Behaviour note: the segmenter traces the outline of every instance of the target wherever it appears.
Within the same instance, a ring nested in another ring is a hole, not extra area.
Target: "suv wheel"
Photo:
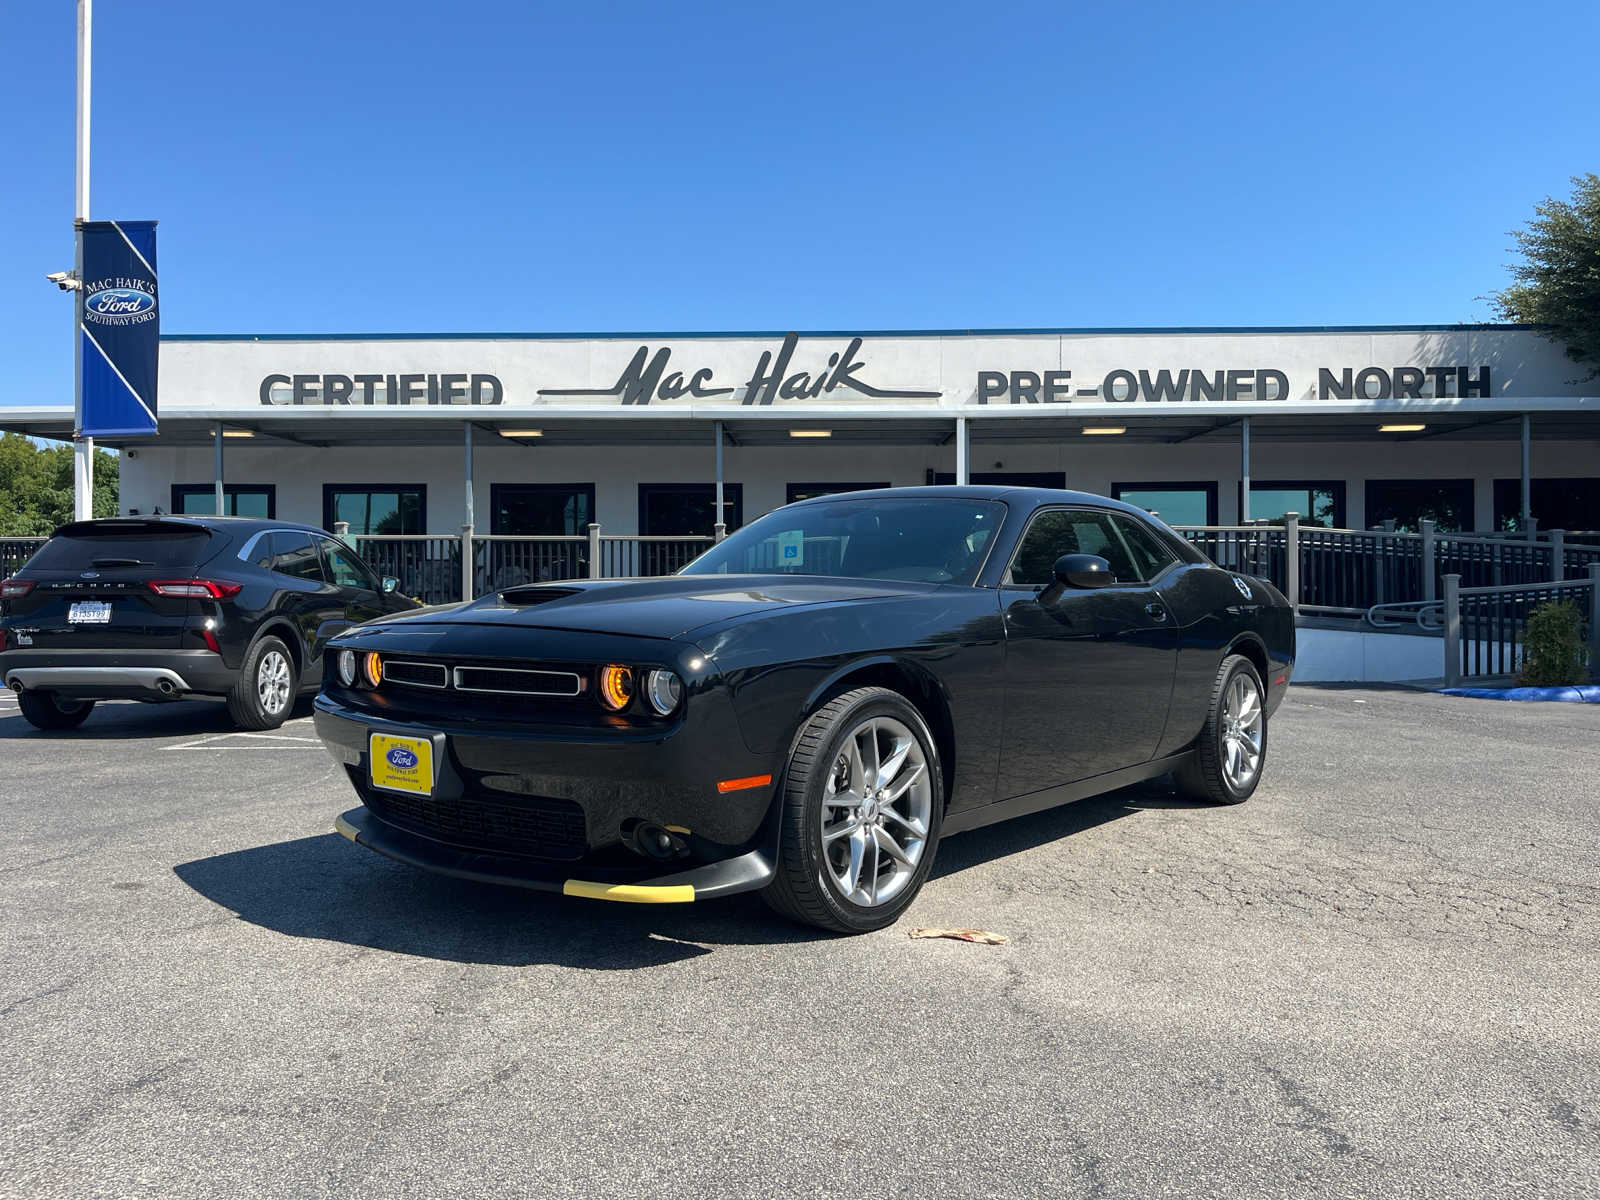
[[[25,691],[18,696],[20,712],[29,723],[42,730],[64,730],[79,727],[87,718],[96,703],[92,700],[67,700],[49,692]]]
[[[293,659],[285,643],[274,635],[260,639],[248,653],[239,676],[227,698],[228,712],[237,726],[249,730],[264,730],[280,727],[290,714],[297,694],[298,679]]]

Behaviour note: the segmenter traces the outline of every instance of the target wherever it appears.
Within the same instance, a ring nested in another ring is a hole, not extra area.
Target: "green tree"
[[[73,517],[73,448],[69,443],[42,447],[28,437],[13,433],[0,434],[0,537],[45,536]],[[118,515],[118,456],[99,450],[95,451],[94,516]]]
[[[1600,376],[1600,176],[1590,173],[1573,177],[1574,191],[1571,202],[1549,198],[1535,208],[1536,216],[1525,228],[1511,233],[1524,261],[1510,266],[1514,284],[1491,296],[1497,317],[1503,320],[1548,326],[1552,338],[1566,343],[1568,356],[1591,367],[1586,380]]]

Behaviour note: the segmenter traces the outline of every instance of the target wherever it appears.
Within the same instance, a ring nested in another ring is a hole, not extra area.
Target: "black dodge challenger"
[[[335,821],[345,837],[403,862],[458,876],[630,902],[679,902],[758,889],[777,912],[830,930],[861,933],[895,922],[927,878],[941,837],[1173,772],[1184,793],[1225,805],[1247,800],[1262,776],[1268,721],[1287,689],[1296,646],[1293,612],[1270,583],[1221,570],[1145,512],[1095,495],[1025,488],[933,487],[857,492],[790,504],[746,525],[672,577],[521,585],[460,606],[385,617],[337,636],[316,708],[316,727],[363,801]]]

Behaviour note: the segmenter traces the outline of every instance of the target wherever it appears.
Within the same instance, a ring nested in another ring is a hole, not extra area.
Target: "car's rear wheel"
[[[1179,789],[1190,796],[1220,804],[1239,804],[1250,798],[1259,783],[1266,756],[1267,728],[1265,689],[1260,675],[1250,660],[1237,654],[1224,658],[1215,681],[1207,717],[1190,761],[1176,773]]]
[[[239,677],[228,695],[227,705],[230,716],[241,729],[264,730],[281,726],[290,714],[297,692],[298,679],[293,659],[285,643],[275,636],[268,636],[259,640],[248,653]]]
[[[772,908],[796,921],[839,932],[865,933],[891,925],[910,905],[932,867],[943,814],[942,778],[936,745],[918,710],[900,694],[886,688],[861,688],[840,695],[814,713],[797,736],[785,776],[780,860],[776,877],[762,895]]]
[[[18,698],[20,712],[29,723],[42,730],[64,730],[76,728],[85,721],[94,707],[95,700],[74,700],[58,697],[52,692],[23,691]]]

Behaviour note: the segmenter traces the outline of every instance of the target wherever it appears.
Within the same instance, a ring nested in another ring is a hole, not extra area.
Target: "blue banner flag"
[[[157,430],[157,376],[159,333],[155,221],[81,223],[82,251],[82,285],[78,298],[81,380],[80,405],[77,415],[78,435],[91,437],[154,434]]]

